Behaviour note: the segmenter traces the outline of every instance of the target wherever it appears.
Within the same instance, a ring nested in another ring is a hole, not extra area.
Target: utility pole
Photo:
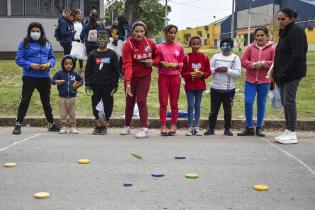
[[[165,17],[165,21],[164,25],[167,26],[168,24],[167,15],[168,17],[168,0],[165,0],[165,15],[164,19]]]
[[[248,36],[247,45],[251,44],[250,43],[251,28],[251,16],[252,2],[256,1],[254,0],[250,0],[250,3],[248,11]]]
[[[235,16],[234,18],[235,14],[235,1],[237,0],[232,0],[232,10],[231,25],[231,38],[234,39],[234,28]]]

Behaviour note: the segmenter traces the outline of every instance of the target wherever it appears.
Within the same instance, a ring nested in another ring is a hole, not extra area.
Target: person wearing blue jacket
[[[72,47],[72,42],[74,38],[74,33],[76,32],[74,29],[72,21],[73,21],[73,16],[71,16],[71,11],[68,9],[64,9],[62,13],[62,17],[61,15],[58,20],[58,25],[60,32],[60,45],[63,47],[64,51],[64,55],[66,55],[70,54]]]
[[[46,38],[44,29],[41,24],[36,22],[32,22],[29,26],[27,31],[27,35],[24,39],[19,45],[16,57],[16,61],[17,65],[23,69],[23,75],[22,79],[23,83],[22,88],[22,95],[18,110],[15,128],[14,127],[13,134],[21,134],[21,125],[24,119],[29,106],[30,101],[33,93],[35,89],[39,92],[45,115],[48,122],[48,131],[59,131],[60,129],[58,125],[54,123],[51,105],[50,104],[50,92],[51,88],[50,79],[50,68],[54,67],[56,61],[52,46]]]
[[[62,70],[58,71],[53,77],[51,81],[53,85],[57,84],[57,89],[59,93],[59,99],[58,101],[59,105],[60,121],[62,129],[58,133],[63,134],[67,133],[67,127],[70,126],[70,133],[74,134],[78,134],[78,131],[76,127],[76,115],[75,113],[76,105],[75,101],[77,93],[77,89],[83,85],[83,79],[80,74],[75,71],[76,62],[74,58],[70,55],[65,55],[61,62]],[[68,115],[69,117],[69,124],[68,121]]]

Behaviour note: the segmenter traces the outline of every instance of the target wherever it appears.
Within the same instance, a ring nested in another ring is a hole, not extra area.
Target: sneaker
[[[161,136],[168,136],[168,134],[166,126],[161,126],[161,131],[160,132]]]
[[[265,137],[266,135],[262,132],[262,128],[256,127],[256,136],[261,137]]]
[[[224,132],[224,135],[227,136],[233,136],[233,133],[228,129],[227,128]]]
[[[207,135],[205,136],[210,135],[215,135],[214,129],[213,128],[209,128],[205,133],[204,131],[204,135]]]
[[[78,134],[80,132],[76,129],[78,128],[72,127],[70,129],[70,133],[73,134]]]
[[[101,127],[95,127],[92,133],[94,135],[100,135],[101,129]]]
[[[194,130],[194,135],[198,136],[202,136],[203,135],[199,128],[200,127],[195,127]]]
[[[100,129],[100,133],[98,134],[102,135],[106,135],[107,133],[107,127],[106,126],[102,126]]]
[[[148,137],[149,132],[147,128],[142,128],[141,131],[138,132],[135,137],[139,139],[146,138]]]
[[[296,132],[289,131],[288,130],[286,134],[281,136],[278,140],[279,143],[282,144],[297,144],[297,141]]]
[[[254,128],[252,128],[246,127],[242,132],[238,133],[237,132],[237,136],[254,136],[255,134]]]
[[[187,130],[185,135],[188,136],[192,136],[194,131],[192,127],[189,127],[188,130]]]
[[[176,134],[176,126],[174,125],[172,125],[170,131],[167,133],[171,136],[175,136]]]
[[[59,132],[61,128],[60,127],[60,126],[54,123],[54,122],[52,123],[48,123],[48,131],[53,132]]]
[[[276,143],[279,143],[279,139],[283,136],[287,134],[289,131],[290,130],[285,129],[284,133],[279,136],[275,137],[274,140]]]
[[[16,123],[16,124],[12,133],[13,134],[17,135],[21,134],[21,123],[17,122]]]
[[[130,133],[130,126],[124,126],[120,132],[120,135],[129,135]]]
[[[67,127],[63,127],[59,130],[59,134],[66,134],[67,132]]]

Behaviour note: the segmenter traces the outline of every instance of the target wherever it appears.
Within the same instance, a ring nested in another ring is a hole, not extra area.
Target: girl
[[[185,56],[183,60],[183,67],[181,73],[182,76],[185,80],[185,89],[187,97],[188,111],[188,129],[185,136],[190,136],[194,135],[199,136],[203,136],[199,129],[200,107],[203,92],[206,88],[205,79],[211,75],[209,61],[208,57],[206,54],[199,52],[201,45],[201,38],[198,36],[194,36],[189,40],[189,45],[192,49],[192,52]],[[195,120],[193,123],[193,118],[194,114],[193,111],[195,107]]]
[[[267,97],[270,87],[270,79],[266,78],[268,71],[273,63],[275,53],[275,49],[273,43],[268,41],[268,29],[265,27],[258,27],[255,31],[255,42],[248,46],[242,56],[241,61],[242,67],[246,69],[245,86],[244,90],[245,98],[246,127],[244,131],[236,135],[241,136],[254,136],[255,132],[253,126],[253,107],[256,95],[257,93],[257,116],[256,131],[256,135],[260,137],[264,137],[265,135],[262,131],[263,120],[265,115],[266,101]]]
[[[306,76],[306,71],[307,67],[306,62],[306,55],[308,48],[308,44],[304,30],[296,25],[294,21],[298,14],[291,9],[285,8],[279,11],[277,15],[277,20],[279,24],[280,28],[279,34],[280,38],[276,49],[274,65],[274,69],[272,77],[280,89],[281,100],[284,107],[285,118],[286,122],[286,130],[282,135],[275,137],[275,141],[284,144],[297,144],[297,139],[295,131],[296,127],[297,110],[296,109],[296,94],[298,86],[302,78]]]
[[[40,95],[41,102],[43,106],[46,118],[49,124],[48,131],[53,131],[57,132],[61,129],[54,122],[51,105],[50,104],[50,92],[51,88],[50,79],[50,68],[54,67],[56,61],[52,46],[46,38],[45,31],[41,24],[36,22],[32,22],[29,26],[27,30],[27,35],[24,39],[20,44],[17,53],[16,58],[16,62],[23,70],[23,74],[22,78],[23,82],[22,89],[22,95],[17,114],[16,125],[13,131],[13,134],[21,134],[21,125],[24,119],[33,93],[36,88]]]
[[[136,134],[136,138],[144,138],[148,137],[148,128],[147,124],[148,116],[147,103],[146,101],[150,86],[151,79],[152,65],[156,65],[159,61],[157,52],[157,48],[152,39],[145,37],[145,35],[147,28],[143,22],[139,21],[134,23],[132,27],[132,37],[128,38],[127,41],[123,47],[122,57],[123,63],[124,80],[126,97],[125,122],[125,125],[119,134],[124,135],[130,134],[130,126],[134,108],[135,103],[137,102],[139,108],[140,116],[141,127],[142,127],[141,131]]]
[[[178,30],[177,26],[173,25],[167,25],[163,30],[165,37],[165,41],[161,43],[157,46],[160,53],[160,60],[158,74],[159,74],[158,83],[159,94],[160,110],[161,136],[174,135],[176,134],[176,127],[178,116],[178,100],[180,92],[180,86],[181,82],[180,75],[180,71],[183,65],[184,50],[182,46],[175,41],[176,35]],[[169,132],[167,131],[166,124],[166,115],[168,102],[168,98],[170,98],[171,114],[171,128]]]
[[[83,25],[82,20],[83,22],[82,14],[80,9],[76,9],[74,12],[74,30],[75,32],[74,37],[74,41],[79,42],[80,42],[80,35],[83,29]],[[79,58],[79,73],[82,74],[83,72],[83,60],[80,60]]]
[[[64,55],[66,55],[70,54],[72,46],[73,36],[75,32],[75,31],[73,28],[72,21],[71,10],[67,9],[64,9],[62,13],[62,15],[58,20],[58,29],[59,27],[61,37],[60,38],[60,43],[64,50]]]

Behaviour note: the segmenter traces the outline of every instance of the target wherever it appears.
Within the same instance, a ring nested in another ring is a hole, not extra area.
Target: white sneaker
[[[200,131],[199,127],[195,127],[194,130],[194,135],[198,136],[202,136],[204,134]]]
[[[148,137],[149,133],[148,128],[142,128],[141,131],[138,132],[135,137],[139,139],[146,138]]]
[[[70,133],[74,134],[78,134],[79,132],[75,127],[71,127],[70,129]]]
[[[130,133],[130,126],[125,126],[121,129],[120,134],[121,135],[129,135]]]
[[[193,128],[191,127],[189,127],[188,130],[187,130],[185,135],[188,136],[192,136],[193,134]]]
[[[281,136],[278,141],[281,144],[297,144],[297,140],[296,133],[297,132],[287,131],[286,135]]]
[[[279,143],[279,139],[283,136],[287,134],[289,131],[288,129],[285,129],[284,133],[279,136],[275,137],[274,140],[276,143]]]
[[[67,127],[62,127],[59,132],[59,134],[66,134],[67,132]]]

